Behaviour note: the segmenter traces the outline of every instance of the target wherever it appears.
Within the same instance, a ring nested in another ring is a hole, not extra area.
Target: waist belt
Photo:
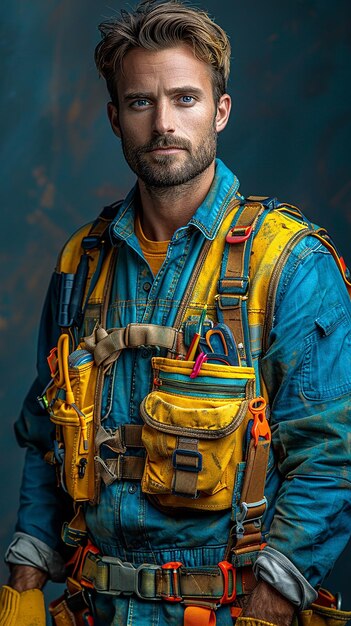
[[[234,602],[238,590],[240,594],[251,592],[257,583],[251,567],[234,568],[228,561],[222,561],[216,566],[188,568],[183,566],[181,562],[170,562],[163,565],[145,564],[136,567],[128,562],[123,562],[119,559],[114,557],[102,556],[88,552],[85,557],[81,572],[81,583],[89,587],[93,587],[97,592],[116,596],[123,595],[135,595],[144,600],[155,601],[186,602],[193,599],[210,601],[220,604]]]

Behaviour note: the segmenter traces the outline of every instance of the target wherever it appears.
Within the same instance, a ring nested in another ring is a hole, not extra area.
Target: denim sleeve
[[[69,501],[58,487],[56,475],[54,467],[45,462],[44,454],[53,447],[54,426],[51,422],[48,414],[45,410],[41,409],[37,399],[50,379],[50,374],[46,359],[51,348],[56,345],[60,330],[55,321],[56,305],[58,290],[58,275],[54,274],[50,284],[43,310],[39,333],[37,366],[38,376],[27,395],[20,415],[15,425],[16,436],[20,446],[27,448],[20,492],[20,504],[16,528],[16,534],[7,554],[7,561],[12,562],[17,562],[14,556],[19,537],[33,537],[32,545],[43,543],[48,547],[48,553],[59,561],[59,553],[63,551],[63,544],[60,539],[62,522],[66,518],[70,505]],[[55,571],[55,564],[51,563],[49,570]],[[57,567],[61,566],[58,561]]]
[[[350,472],[351,310],[350,299],[339,271],[332,256],[316,238],[306,237],[293,251],[281,277],[277,297],[273,327],[271,331],[269,348],[262,361],[262,373],[271,402],[271,418],[272,440],[278,472],[281,482],[275,504],[275,510],[268,536],[268,546],[287,556],[314,588],[322,582],[349,540],[351,524]]]

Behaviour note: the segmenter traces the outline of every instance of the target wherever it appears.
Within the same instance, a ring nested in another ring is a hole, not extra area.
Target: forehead
[[[129,51],[123,61],[122,70],[117,82],[119,94],[128,91],[140,91],[154,89],[172,89],[186,85],[191,85],[204,91],[212,90],[212,75],[210,66],[196,57],[190,46],[182,45],[154,51],[135,48]]]

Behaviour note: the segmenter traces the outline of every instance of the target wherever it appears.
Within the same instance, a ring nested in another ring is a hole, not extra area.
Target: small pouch
[[[298,614],[298,626],[345,626],[351,619],[351,611],[345,611],[338,609],[322,606],[313,603],[310,609],[305,610]]]
[[[142,438],[147,454],[141,489],[154,498],[159,505],[172,508],[176,507],[209,510],[230,509],[234,483],[235,467],[243,458],[244,433],[251,415],[248,411],[249,400],[255,397],[255,369],[214,364],[204,362],[196,378],[190,378],[195,362],[154,357],[152,361],[154,376],[154,387],[141,404],[141,413],[144,423]]]
[[[56,425],[56,439],[54,443],[54,452],[55,462],[59,464],[61,482],[63,487],[75,501],[91,500],[94,495],[94,460],[93,417],[94,399],[96,383],[97,367],[91,353],[79,346],[76,351],[68,355],[69,336],[64,334],[60,336],[57,348],[57,365],[53,381],[46,391],[46,402],[51,421]]]

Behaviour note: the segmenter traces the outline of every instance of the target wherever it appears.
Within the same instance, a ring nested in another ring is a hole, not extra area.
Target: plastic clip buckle
[[[222,596],[219,600],[220,604],[225,604],[230,603],[234,601],[236,597],[236,570],[232,564],[226,561],[223,561],[217,564],[223,574],[224,586],[224,591]],[[229,572],[232,576],[232,590],[229,595]]]
[[[180,594],[179,573],[179,569],[183,564],[180,562],[169,562],[160,566],[164,570],[171,570],[172,590],[173,594],[169,596],[169,595],[162,594],[162,598],[167,601],[172,602],[181,602],[182,598]]]
[[[266,418],[266,402],[263,397],[259,397],[250,401],[249,405],[249,409],[252,414],[254,418],[253,425],[251,429],[251,435],[254,440],[255,447],[257,447],[260,436],[269,441],[271,440],[271,433],[270,428],[268,422]]]
[[[248,240],[252,234],[253,228],[253,224],[248,226],[235,226],[231,228],[226,236],[226,242],[232,244],[237,244],[242,243]]]

